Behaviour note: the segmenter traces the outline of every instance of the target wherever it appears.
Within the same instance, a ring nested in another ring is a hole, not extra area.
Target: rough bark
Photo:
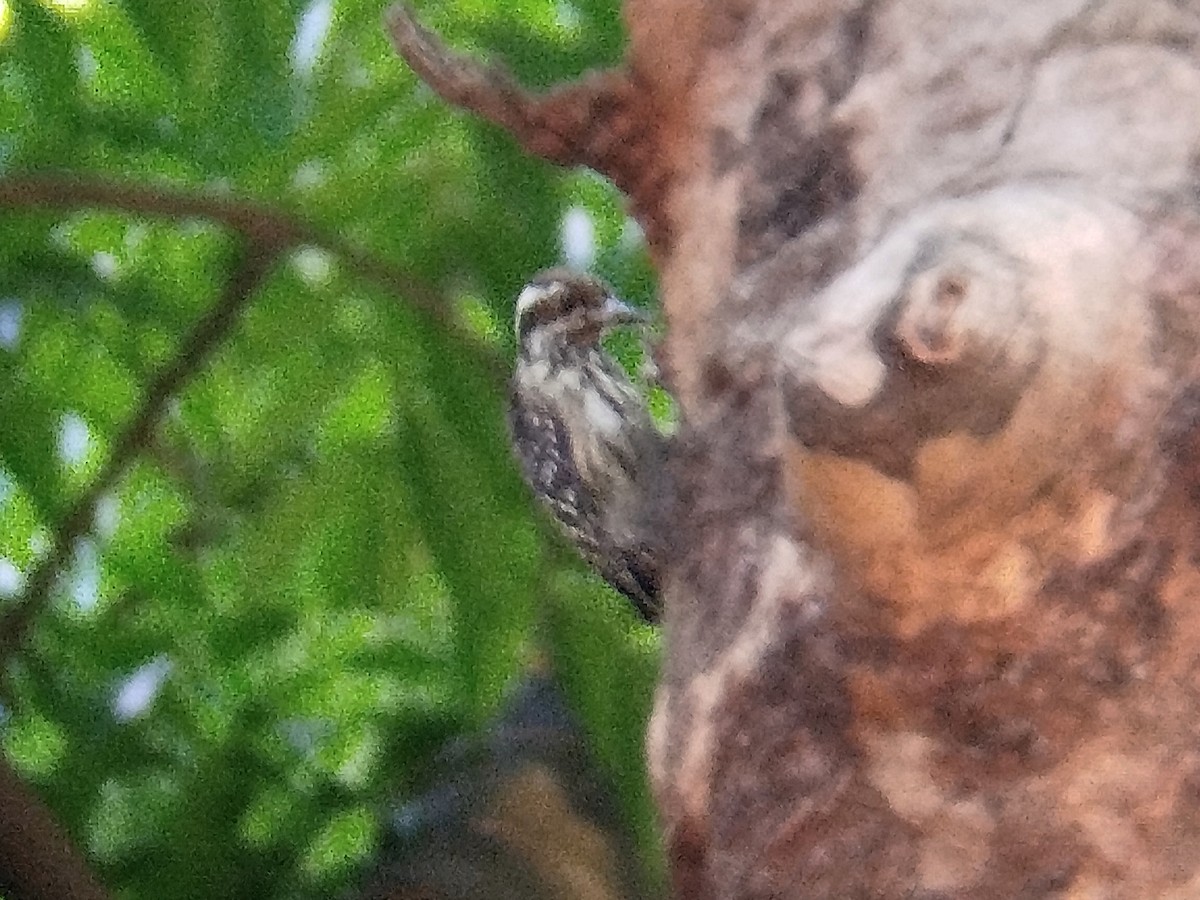
[[[1196,164],[1200,140],[1197,4],[1129,2],[759,2],[692,4],[630,0],[633,66],[684,110],[670,133],[676,166],[666,199],[671,247],[660,253],[672,368],[689,427],[679,460],[681,534],[668,582],[668,657],[648,746],[680,897],[1185,897],[1200,893],[1200,714],[1200,617],[1196,597]],[[669,25],[672,11],[701,20],[686,34]]]
[[[1200,895],[1200,616],[1196,506],[1200,496],[1200,384],[1195,349],[1200,317],[1196,159],[1200,159],[1200,3],[1162,0],[926,0],[626,0],[630,45],[626,68],[608,75],[607,116],[591,117],[572,147],[605,149],[554,158],[594,164],[630,190],[658,260],[669,331],[664,362],[686,419],[676,450],[675,546],[667,578],[667,656],[648,744],[677,896],[692,898],[1190,897]]]

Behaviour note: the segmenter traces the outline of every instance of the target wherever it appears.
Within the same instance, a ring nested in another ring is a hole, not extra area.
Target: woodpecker
[[[593,276],[557,267],[537,274],[522,290],[516,302],[515,323],[518,353],[512,384],[509,423],[514,450],[526,481],[585,559],[616,589],[627,596],[647,622],[656,622],[661,612],[656,517],[661,497],[666,438],[655,426],[644,399],[617,361],[606,352],[599,341],[609,327],[645,322],[644,315],[614,295],[608,286]]]

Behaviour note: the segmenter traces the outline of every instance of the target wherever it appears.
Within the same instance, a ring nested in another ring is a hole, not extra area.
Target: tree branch
[[[383,21],[396,51],[430,88],[450,104],[470,111],[507,131],[525,151],[563,166],[585,165],[611,178],[633,201],[634,209],[652,247],[664,250],[669,234],[661,200],[671,174],[658,150],[657,128],[661,119],[652,94],[636,83],[630,73],[620,68],[594,73],[540,95],[528,92],[503,68],[485,65],[449,49],[437,36],[419,24],[407,4],[398,3],[386,11]]]
[[[75,210],[86,208],[105,208],[156,218],[178,219],[199,218],[221,223],[240,234],[252,245],[277,247],[280,253],[291,247],[309,245],[322,247],[340,257],[363,276],[388,291],[399,294],[425,314],[444,324],[451,323],[450,311],[436,290],[424,283],[417,275],[382,261],[336,235],[283,211],[261,204],[145,185],[94,178],[66,172],[47,175],[0,178],[0,209],[42,209]]]
[[[240,313],[248,304],[257,286],[287,243],[279,233],[261,232],[259,243],[246,246],[235,270],[226,283],[221,298],[181,343],[179,352],[154,378],[141,405],[115,441],[107,462],[86,491],[74,501],[55,529],[48,552],[35,567],[20,598],[0,619],[0,661],[5,661],[22,645],[33,620],[46,604],[57,577],[68,562],[74,544],[89,528],[97,503],[122,475],[144,445],[170,399],[203,364],[231,330]]]
[[[144,445],[166,405],[226,337],[275,258],[292,248],[305,245],[321,246],[345,260],[351,269],[391,293],[398,294],[451,333],[463,334],[463,326],[435,290],[410,273],[377,258],[338,237],[285,212],[255,203],[63,173],[48,175],[0,178],[0,209],[44,209],[71,210],[96,207],[171,219],[200,218],[222,223],[244,238],[243,256],[215,306],[180,344],[179,354],[162,369],[147,390],[145,400],[116,441],[107,463],[90,487],[70,507],[54,530],[49,551],[31,573],[21,597],[0,618],[0,666],[21,646],[33,621],[47,602],[58,575],[68,562],[74,544],[89,529],[97,502],[115,484]],[[499,361],[483,357],[482,362],[500,380]]]
[[[35,793],[28,788],[0,755],[0,891],[7,900],[108,900],[109,895],[95,878],[85,860]]]
[[[544,140],[550,136],[543,133],[549,126],[543,119],[538,98],[524,91],[509,72],[498,66],[485,66],[464,55],[454,53],[433,33],[418,23],[407,4],[398,4],[385,11],[385,24],[395,49],[425,83],[450,104],[471,111],[508,131],[524,146]],[[579,162],[564,147],[546,158],[565,164]]]

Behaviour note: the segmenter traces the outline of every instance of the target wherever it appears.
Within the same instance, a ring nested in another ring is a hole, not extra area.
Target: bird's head
[[[643,322],[647,319],[642,312],[616,297],[609,286],[595,277],[565,268],[552,268],[539,273],[524,288],[517,299],[515,321],[517,339],[522,348],[547,347],[595,347],[605,329],[617,325]]]

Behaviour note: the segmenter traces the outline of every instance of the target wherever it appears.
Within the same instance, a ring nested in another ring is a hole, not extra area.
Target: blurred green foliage
[[[379,843],[376,809],[426,789],[436,748],[487,721],[530,659],[549,655],[644,847],[644,865],[653,872],[658,855],[642,760],[642,735],[657,663],[657,636],[635,622],[624,601],[581,570],[532,508],[510,459],[502,420],[512,298],[530,272],[561,260],[564,213],[583,209],[594,230],[594,267],[639,304],[651,301],[653,275],[613,188],[588,172],[564,172],[523,156],[502,133],[442,104],[393,54],[380,28],[382,3],[354,1],[157,0],[0,0],[0,179],[61,169],[282,208],[431,286],[463,328],[449,329],[320,247],[295,252],[272,270],[229,335],[177,396],[118,484],[104,496],[23,649],[5,664],[0,696],[0,740],[6,755],[52,807],[117,896],[131,898],[327,897],[342,889]],[[0,616],[10,607],[72,500],[87,489],[160,368],[185,350],[187,330],[214,303],[231,271],[233,237],[220,223],[81,208],[61,213],[4,210],[0,247]],[[508,64],[527,85],[545,86],[619,59],[623,39],[615,1],[421,3],[420,17],[457,47]]]

